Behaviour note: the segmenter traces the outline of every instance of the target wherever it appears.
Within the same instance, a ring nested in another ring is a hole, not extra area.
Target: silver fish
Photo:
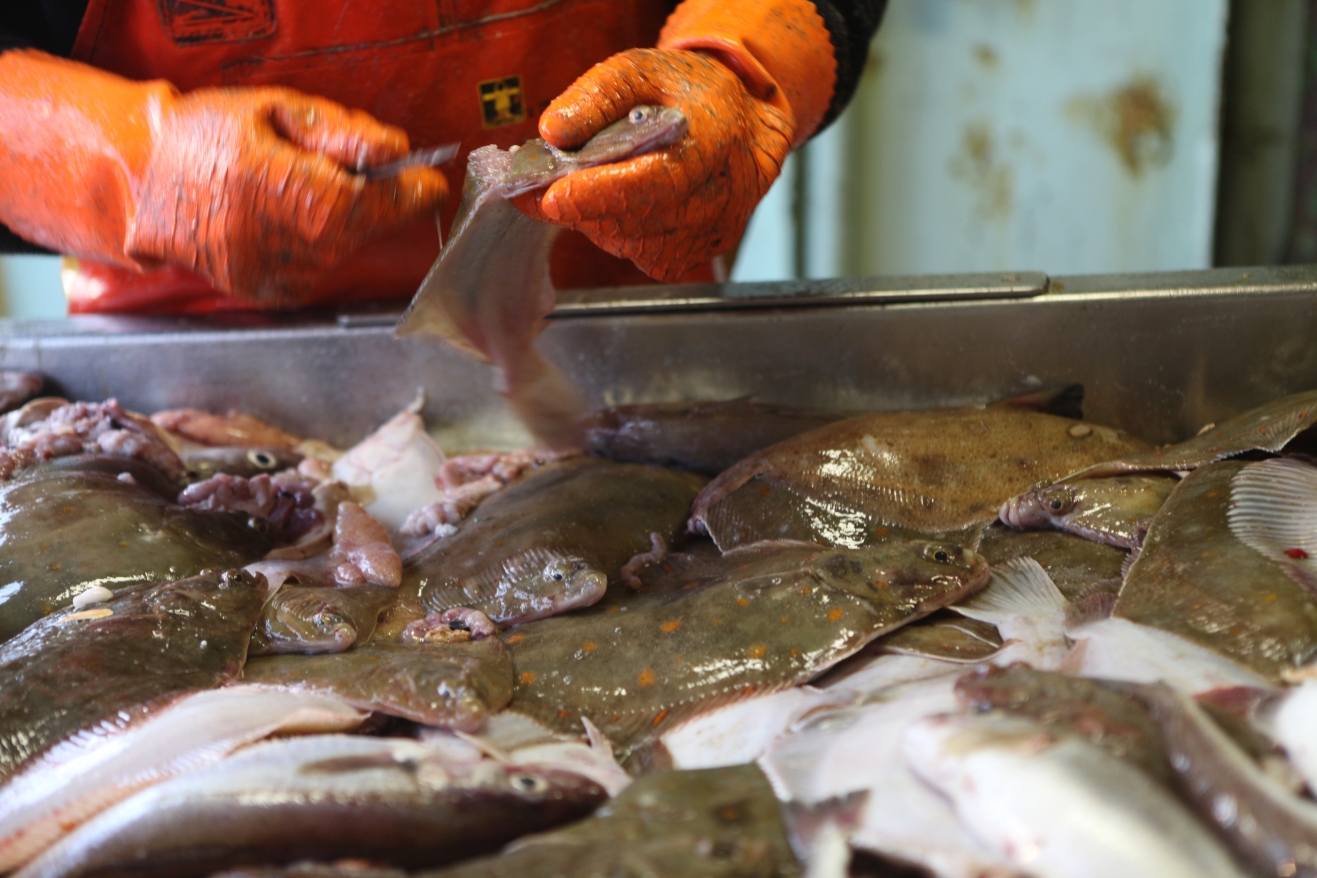
[[[471,152],[461,204],[454,220],[450,238],[397,327],[397,336],[426,333],[440,336],[466,352],[496,366],[496,386],[537,439],[553,449],[581,447],[584,436],[581,421],[589,413],[584,398],[559,369],[544,359],[532,346],[556,300],[548,269],[548,256],[559,227],[527,218],[509,199],[546,186],[573,171],[672,146],[687,134],[687,118],[677,109],[638,105],[623,119],[602,130],[577,151],[560,151],[537,139],[510,153],[491,145]]]

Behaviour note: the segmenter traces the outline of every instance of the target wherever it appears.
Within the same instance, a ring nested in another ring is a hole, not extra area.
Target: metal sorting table
[[[1045,383],[1081,382],[1086,388],[1085,416],[1160,443],[1188,437],[1200,427],[1281,395],[1317,387],[1317,265],[1051,278],[1039,273],[900,277],[776,283],[636,287],[559,293],[559,307],[539,343],[599,405],[651,401],[728,399],[746,395],[780,404],[844,410],[916,408],[982,402]],[[348,446],[425,392],[425,417],[444,447],[510,447],[527,441],[492,389],[490,370],[437,339],[391,335],[399,310],[326,312],[291,315],[235,314],[202,318],[80,317],[51,321],[0,320],[0,368],[42,372],[56,391],[77,399],[116,397],[129,409],[151,412],[170,407],[240,408],[301,434]]]

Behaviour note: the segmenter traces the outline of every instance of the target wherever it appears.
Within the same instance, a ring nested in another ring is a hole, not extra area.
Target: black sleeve
[[[887,4],[887,0],[813,0],[830,34],[837,62],[836,83],[832,101],[819,127],[819,131],[833,122],[853,97],[867,58],[869,45],[878,28]]]

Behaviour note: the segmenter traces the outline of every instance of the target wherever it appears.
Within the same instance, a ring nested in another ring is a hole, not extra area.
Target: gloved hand
[[[165,82],[135,82],[38,52],[25,50],[0,53],[0,219],[21,236],[61,252],[140,267],[171,263],[197,271],[225,292],[265,305],[294,305],[315,279],[369,238],[429,214],[447,196],[444,176],[431,168],[409,168],[390,180],[370,181],[349,171],[397,160],[409,150],[406,133],[329,101],[281,88],[205,89],[182,95]]]
[[[656,49],[627,50],[595,66],[550,104],[538,123],[542,138],[561,149],[575,148],[639,103],[679,107],[690,121],[688,138],[672,149],[573,173],[553,184],[539,196],[522,196],[516,204],[531,216],[583,232],[600,248],[631,261],[651,276],[669,282],[731,248],[739,238],[756,204],[779,174],[787,153],[813,135],[826,111],[836,82],[836,61],[828,31],[811,0],[685,0],[669,18]]]

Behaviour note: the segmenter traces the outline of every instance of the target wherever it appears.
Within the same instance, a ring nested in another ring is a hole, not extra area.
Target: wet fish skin
[[[1002,523],[1021,530],[1053,528],[1124,549],[1133,549],[1140,544],[1149,523],[1176,485],[1175,479],[1167,476],[1126,475],[1065,482],[1031,489],[1005,502],[998,513]]]
[[[24,878],[89,878],[116,875],[204,876],[243,864],[279,864],[313,857],[326,860],[357,858],[384,865],[411,867],[434,866],[490,852],[522,835],[583,818],[608,797],[601,787],[577,774],[483,761],[471,764],[446,760],[441,752],[409,739],[333,735],[300,737],[257,744],[217,764],[148,789],[110,809],[66,837],[19,873]]]
[[[1092,541],[1059,531],[1016,531],[997,521],[983,529],[977,549],[994,566],[1022,557],[1034,558],[1046,571],[1061,592],[1070,601],[1089,593],[1096,583],[1113,580],[1118,584],[1123,576],[1122,568],[1130,553],[1106,544]]]
[[[1298,797],[1260,769],[1194,700],[1163,685],[1135,686],[1138,697],[1144,701],[1160,725],[1165,742],[1167,756],[1178,777],[1182,791],[1204,820],[1214,827],[1244,861],[1259,874],[1311,878],[1317,874],[1317,805]]]
[[[1138,558],[1129,569],[1112,615],[1165,630],[1211,649],[1274,681],[1283,671],[1305,664],[1317,655],[1317,599],[1275,565],[1241,542],[1231,531],[1227,520],[1232,480],[1246,464],[1228,461],[1200,467],[1179,483],[1153,521]]]
[[[303,459],[303,455],[287,449],[275,447],[266,448],[258,447],[201,447],[181,450],[180,455],[186,468],[187,479],[191,482],[201,481],[221,473],[250,478],[263,473],[269,474],[296,467]]]
[[[1151,777],[1169,785],[1173,775],[1164,755],[1161,735],[1157,725],[1137,698],[1101,682],[1015,664],[1004,669],[983,665],[957,679],[954,692],[961,707],[980,713],[996,710],[1035,720],[1054,734],[1076,734],[1113,755],[1138,767]]]
[[[376,637],[369,642],[345,652],[314,655],[276,655],[251,658],[244,669],[244,681],[250,685],[336,698],[359,709],[374,711],[437,727],[476,732],[490,715],[508,703],[512,696],[512,661],[504,645],[496,638],[458,643],[429,643],[403,644]]]
[[[757,767],[750,765],[693,771],[667,771],[641,778],[590,818],[551,832],[522,839],[499,855],[467,862],[446,870],[421,873],[426,878],[538,878],[572,878],[604,875],[743,876],[747,878],[796,878],[801,870],[790,848],[778,803],[767,780]]]
[[[517,680],[511,709],[564,734],[580,734],[580,717],[586,716],[626,755],[693,716],[743,698],[769,693],[810,679],[879,636],[979,589],[987,579],[987,566],[980,556],[956,546],[924,541],[850,550],[798,544],[763,544],[735,550],[690,571],[687,587],[661,594],[620,595],[590,610],[523,625],[502,636],[512,650]]]
[[[841,419],[843,415],[815,412],[755,402],[749,396],[727,401],[635,404],[614,406],[594,413],[585,426],[586,450],[596,455],[615,460],[675,467],[711,475],[717,475],[752,454],[785,439]]]
[[[716,478],[704,489],[692,510],[692,526],[705,529],[723,549],[762,539],[799,539],[853,547],[911,532],[942,535],[992,522],[1004,501],[1045,480],[1054,480],[1095,461],[1147,447],[1144,443],[1116,430],[1005,404],[985,407],[869,414],[827,425],[783,441],[745,459]]]
[[[396,590],[382,586],[362,585],[336,588],[289,586],[282,588],[266,603],[252,637],[251,656],[291,653],[326,653],[341,652],[366,642],[374,631],[380,614],[396,596]]]
[[[905,626],[890,634],[883,636],[865,649],[880,652],[926,657],[951,662],[979,662],[987,659],[1003,648],[1002,638],[995,625],[959,616],[947,611],[940,611],[933,616]]]
[[[132,585],[102,604],[82,611],[61,610],[37,622],[0,647],[0,783],[28,767],[53,747],[80,732],[95,729],[99,734],[133,725],[186,694],[216,687],[238,677],[264,596],[264,579],[239,570],[211,571],[175,583]]]
[[[417,556],[404,571],[404,601],[414,596],[426,613],[458,607],[476,608],[501,624],[518,624],[595,603],[631,557],[650,550],[652,533],[658,533],[669,546],[678,540],[690,504],[705,480],[696,475],[635,464],[580,458],[549,464],[531,472],[482,503],[452,536],[437,541]]]
[[[1039,878],[1107,878],[1114,875],[1155,878],[1240,878],[1247,874],[1236,865],[1227,850],[1170,793],[1133,766],[1074,736],[1052,737],[1040,724],[1017,717],[982,714],[932,717],[915,722],[905,734],[902,751],[918,775],[951,798],[961,822],[1019,869]]]
[[[53,611],[68,606],[75,595],[97,584],[116,590],[135,583],[171,581],[194,575],[206,568],[237,567],[261,557],[273,544],[265,527],[249,525],[246,516],[186,509],[162,498],[151,476],[163,479],[151,466],[112,458],[82,457],[59,460],[57,465],[43,465],[0,487],[0,538],[6,549],[0,556],[0,590],[9,595],[0,605],[0,643]],[[119,473],[129,473],[131,481],[119,478]]]

